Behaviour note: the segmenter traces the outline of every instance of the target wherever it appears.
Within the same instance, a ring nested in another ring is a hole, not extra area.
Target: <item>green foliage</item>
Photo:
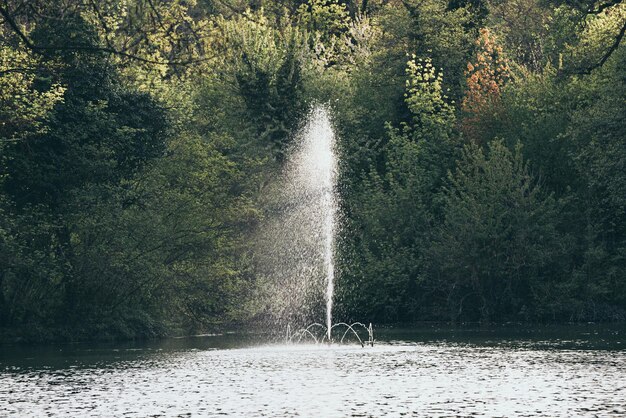
[[[300,25],[301,25],[309,31],[313,33],[317,32],[321,34],[322,39],[327,40],[331,37],[338,35],[346,31],[349,25],[349,19],[348,12],[345,6],[336,0],[309,0],[298,8],[296,15]]]
[[[559,261],[559,243],[556,231],[558,217],[558,205],[550,195],[546,196],[529,173],[527,165],[523,162],[520,145],[513,154],[501,141],[490,142],[488,153],[474,145],[467,146],[455,172],[450,175],[450,185],[443,189],[444,219],[437,229],[429,255],[437,281],[431,285],[444,291],[451,318],[476,319],[486,322],[511,316],[522,315],[536,302],[546,283],[555,278],[551,276],[557,270],[551,266]]]
[[[411,18],[410,38],[411,50],[406,52],[414,53],[420,59],[430,58],[436,68],[441,68],[446,75],[446,82],[453,98],[457,99],[461,97],[462,91],[464,69],[472,51],[472,41],[477,36],[471,23],[473,18],[467,7],[451,8],[447,7],[446,2],[434,0],[418,1],[413,0],[405,2]]]
[[[624,317],[623,192],[622,159],[623,81],[618,68],[624,56],[620,45],[598,69],[594,70],[618,34],[622,7],[609,5],[603,13],[581,13],[581,8],[520,0],[514,8],[492,1],[486,24],[505,41],[500,52],[510,58],[508,83],[498,86],[498,97],[489,110],[472,116],[476,131],[475,144],[464,151],[464,156],[456,163],[455,107],[440,91],[450,89],[452,98],[461,98],[455,80],[470,57],[473,30],[465,18],[463,6],[453,15],[422,13],[438,6],[427,2],[405,2],[407,9],[388,7],[376,16],[386,35],[372,37],[372,51],[351,73],[353,101],[339,106],[344,157],[342,184],[347,227],[341,245],[340,306],[354,318],[480,320],[604,320]],[[384,71],[398,71],[392,47],[406,51],[415,44],[418,58],[433,56],[434,65],[427,61],[411,61],[404,108],[397,106],[398,79]],[[442,52],[455,42],[463,42],[456,64],[447,60]],[[405,120],[407,126],[382,134],[380,117],[397,124]],[[436,72],[435,66],[452,67],[445,83]],[[491,89],[480,77],[464,88]],[[576,67],[592,74],[569,77]],[[465,127],[471,115],[463,113],[459,121]],[[449,28],[437,29],[440,16]],[[385,36],[395,41],[384,50]],[[446,179],[446,168],[455,173]]]
[[[430,59],[421,60],[417,62],[412,60],[407,63],[407,90],[405,102],[412,115],[412,124],[418,137],[414,140],[423,139],[430,141],[446,141],[450,139],[455,121],[455,112],[453,106],[447,102],[448,98],[443,92],[443,77],[441,73],[436,71]]]
[[[626,4],[617,1],[614,6],[607,9],[601,13],[585,16],[583,23],[580,25],[582,28],[572,45],[567,45],[564,52],[565,56],[564,70],[573,73],[587,73],[596,68],[603,65],[613,51],[618,48],[626,30]]]
[[[343,222],[338,246],[337,314],[360,321],[439,320],[465,321],[610,320],[626,318],[626,191],[624,3],[611,1],[350,1],[145,0],[88,2],[33,0],[25,8],[10,1],[0,6],[0,327],[40,330],[46,338],[151,337],[182,330],[189,332],[250,320],[263,309],[255,299],[260,284],[254,273],[252,233],[269,210],[267,196],[293,137],[312,102],[328,103],[333,110],[340,155],[339,188]]]
[[[586,234],[583,239],[587,246],[582,257],[584,261],[577,270],[577,276],[584,287],[591,292],[592,299],[603,305],[625,306],[624,286],[626,282],[626,172],[626,125],[624,115],[626,81],[621,70],[626,63],[626,56],[623,47],[599,70],[586,79],[573,81],[573,87],[579,94],[579,106],[573,113],[567,136],[574,144],[571,154],[581,185],[578,193],[582,218],[587,226]]]
[[[552,9],[543,4],[542,0],[515,0],[507,2],[496,2],[491,8],[489,19],[490,26],[494,28],[497,35],[505,44],[507,49],[518,64],[536,70],[543,68],[549,58],[554,58],[553,54],[554,50],[547,50],[546,40],[552,32],[550,28],[556,17],[557,23],[564,23],[563,14],[556,16]],[[562,28],[561,35],[565,35],[565,28]],[[555,42],[554,38],[548,40]]]
[[[244,100],[247,111],[246,117],[251,119],[256,127],[258,140],[266,146],[280,159],[286,148],[290,135],[296,127],[306,107],[302,91],[302,66],[301,59],[304,37],[295,29],[287,29],[282,32],[274,28],[262,11],[257,13],[248,12],[242,16],[228,21],[219,19],[218,23],[224,34],[223,51],[228,60],[226,64],[230,66],[230,75],[237,84],[239,96]]]
[[[405,320],[416,317],[417,291],[424,272],[425,244],[429,239],[435,215],[432,208],[438,205],[433,201],[434,193],[440,185],[440,181],[454,154],[454,112],[442,90],[442,76],[435,71],[429,59],[424,62],[411,60],[407,64],[407,76],[405,100],[412,114],[412,124],[402,126],[402,131],[388,127],[388,140],[382,149],[385,161],[382,170],[373,164],[348,197],[348,211],[352,215],[346,228],[349,235],[342,243],[346,264],[342,265],[339,300],[347,314],[353,317],[380,318],[387,321]]]
[[[26,139],[32,135],[45,131],[47,119],[55,104],[63,100],[64,88],[59,84],[53,84],[44,89],[39,84],[33,69],[41,65],[41,61],[7,45],[0,45],[0,121],[0,141],[4,143]],[[4,32],[0,32],[1,37]]]
[[[241,103],[244,98],[222,93],[223,101],[216,103],[210,92],[220,83],[208,77],[193,82],[207,87],[196,92],[188,82],[163,80],[159,85],[160,99],[124,83],[114,62],[101,53],[49,50],[40,57],[20,56],[21,61],[37,67],[37,72],[7,72],[1,81],[14,96],[2,96],[12,123],[4,126],[2,149],[2,179],[0,241],[4,256],[0,259],[0,325],[12,327],[42,326],[58,337],[75,338],[154,336],[168,332],[168,327],[183,327],[190,330],[236,321],[249,315],[241,303],[253,288],[240,254],[246,253],[243,237],[257,215],[254,205],[258,165],[252,150],[245,149],[251,138],[233,139],[233,135],[248,133],[252,138],[256,127],[250,120],[245,126],[207,118],[206,103],[213,108],[228,103]],[[87,31],[86,39],[93,35],[86,21],[66,19],[55,28],[41,26],[29,36],[35,41],[47,33],[51,42]],[[22,95],[34,106],[26,112]],[[18,56],[12,48],[4,49],[6,56]]]
[[[500,138],[512,149],[518,141],[524,144],[522,152],[529,163],[532,171],[541,177],[545,188],[560,197],[565,196],[572,187],[577,187],[578,181],[571,154],[575,145],[564,136],[571,121],[571,113],[575,105],[567,98],[573,93],[570,89],[559,82],[554,69],[549,67],[540,73],[521,72],[522,77],[508,84],[502,91],[499,102],[500,107],[498,113],[481,118],[484,141]]]

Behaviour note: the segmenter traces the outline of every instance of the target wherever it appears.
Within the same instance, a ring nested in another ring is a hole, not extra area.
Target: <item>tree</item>
[[[2,45],[0,49],[0,121],[0,143],[16,142],[25,140],[44,131],[51,112],[55,105],[63,100],[65,89],[62,85],[57,83],[48,86],[42,85],[35,75],[36,69],[42,65],[42,61],[30,56],[26,53],[15,49],[7,45]]]
[[[448,7],[447,2],[432,0],[408,0],[403,2],[412,20],[410,35],[411,48],[408,52],[422,59],[430,58],[435,66],[442,69],[446,77],[446,88],[450,90],[450,94],[453,99],[459,100],[462,94],[464,64],[469,60],[472,50],[471,40],[475,38],[476,32],[473,23],[472,5],[467,5],[463,7]]]
[[[550,280],[551,264],[558,260],[559,244],[556,229],[558,210],[558,204],[550,195],[546,195],[528,172],[527,164],[523,161],[520,145],[512,152],[500,141],[492,141],[486,151],[473,144],[467,145],[455,172],[449,175],[449,185],[443,190],[444,222],[436,228],[432,247],[429,253],[434,283],[445,296],[452,319],[491,321],[518,317],[533,309],[544,284]]]
[[[454,109],[444,93],[441,73],[435,70],[431,60],[414,60],[407,62],[406,103],[412,114],[412,122],[399,130],[388,126],[388,141],[382,149],[385,160],[384,170],[379,171],[374,164],[356,189],[348,196],[350,216],[346,230],[358,232],[342,243],[346,264],[341,266],[339,299],[347,313],[356,317],[357,313],[368,318],[383,318],[386,322],[415,318],[419,309],[420,287],[424,272],[425,252],[430,238],[431,228],[438,211],[434,197],[446,170],[452,164],[455,146]]]
[[[495,39],[488,29],[481,29],[479,37],[476,41],[476,62],[467,64],[467,89],[461,105],[464,116],[462,123],[462,131],[469,140],[479,144],[489,140],[487,130],[489,129],[490,119],[496,118],[500,110],[500,99],[501,91],[509,76],[509,66],[504,56],[502,47],[498,45]]]
[[[573,90],[578,92],[580,105],[572,114],[566,137],[572,144],[570,153],[579,183],[576,189],[580,213],[580,225],[585,225],[581,240],[584,246],[574,275],[578,293],[585,295],[584,303],[580,304],[576,316],[595,319],[623,318],[624,312],[614,308],[626,309],[626,169],[626,125],[624,115],[624,96],[626,92],[626,84],[621,69],[626,63],[626,51],[622,48],[615,52],[607,63],[584,79],[572,81]]]
[[[349,14],[347,8],[337,0],[309,0],[298,8],[297,13],[298,23],[312,33],[318,32],[324,41],[328,41],[330,37],[336,36],[341,34],[347,30],[349,25]]]
[[[14,249],[21,256],[4,269],[4,293],[12,299],[9,318],[16,323],[55,321],[70,314],[66,319],[79,318],[89,304],[79,266],[84,261],[77,258],[75,245],[78,224],[96,208],[120,193],[123,188],[120,183],[132,177],[151,161],[163,155],[165,150],[166,128],[164,111],[149,95],[121,87],[117,73],[106,56],[64,51],[48,51],[38,58],[36,75],[26,77],[34,91],[30,97],[50,97],[49,93],[37,94],[37,88],[46,93],[62,87],[62,100],[55,99],[43,119],[30,121],[13,135],[14,140],[4,144],[2,159],[2,193],[7,203],[5,209],[14,227],[11,232]],[[77,17],[73,20],[68,18],[53,26],[42,24],[31,32],[32,39],[62,40],[66,37],[82,36],[83,41],[97,44],[98,38],[87,21]]]
[[[562,73],[567,74],[589,74],[594,70],[603,66],[618,50],[626,34],[626,4],[621,1],[610,1],[591,7],[596,7],[583,14],[582,30],[579,34],[578,42],[566,50],[569,60],[564,67]]]
[[[304,46],[304,37],[297,29],[291,28],[280,32],[274,28],[261,10],[252,16],[252,12],[229,21],[218,20],[224,35],[219,48],[227,59],[227,64],[230,68],[230,74],[237,86],[239,95],[245,104],[247,116],[253,120],[257,136],[256,141],[269,149],[278,160],[282,159],[292,133],[297,126],[306,109],[303,92],[302,67],[301,57]]]
[[[29,1],[27,5],[17,0],[9,0],[0,5],[1,23],[5,29],[4,34],[8,39],[35,54],[70,52],[81,52],[85,54],[108,54],[123,60],[128,60],[151,65],[160,64],[175,68],[206,60],[207,21],[202,18],[203,10],[196,1],[164,0],[133,0],[128,2],[93,0],[86,1],[40,0]],[[79,17],[88,21],[103,42],[98,44],[87,41],[80,36],[61,39],[53,37],[36,39],[31,36],[30,29],[34,27],[60,25],[66,27]]]

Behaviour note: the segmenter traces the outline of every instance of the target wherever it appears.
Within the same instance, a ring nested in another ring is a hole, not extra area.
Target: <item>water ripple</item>
[[[605,350],[535,349],[520,347],[482,346],[396,342],[363,349],[359,346],[324,347],[316,346],[273,346],[239,349],[145,353],[133,360],[124,360],[104,366],[77,364],[58,369],[7,366],[0,371],[0,415],[41,416],[244,416],[248,417],[283,416],[337,417],[342,416],[531,416],[625,416],[626,410],[626,352]]]

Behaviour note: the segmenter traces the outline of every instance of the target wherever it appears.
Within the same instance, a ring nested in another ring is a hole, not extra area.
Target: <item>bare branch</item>
[[[616,51],[624,37],[626,33],[626,24],[625,22],[621,29],[614,42],[609,49],[602,58],[599,63],[599,66],[602,66],[615,51]]]
[[[117,49],[109,45],[105,47],[101,47],[90,45],[79,45],[81,44],[67,45],[43,46],[34,44],[13,18],[6,8],[0,6],[0,14],[13,32],[14,32],[27,48],[34,52],[57,51],[77,51],[97,53],[105,53],[119,56],[148,64],[158,65],[179,66],[185,66],[207,61],[213,58],[212,56],[185,60],[154,60],[146,58]]]
[[[596,6],[598,7],[588,9],[587,12],[589,14],[599,14],[603,12],[605,10],[612,7],[622,3],[624,1],[622,0],[611,0]]]
[[[8,10],[3,7],[0,7],[0,14],[5,20],[13,31],[25,44],[29,49],[33,49],[33,45],[26,35],[25,35],[21,29],[12,17],[8,11]]]
[[[616,37],[614,41],[598,62],[587,67],[575,73],[577,74],[588,75],[594,70],[603,66],[606,62],[618,48],[626,34],[626,21],[620,31]]]
[[[108,36],[111,32],[106,21],[99,8],[96,1],[94,0],[89,0],[90,3],[103,28],[105,32],[105,41],[108,47],[112,47],[111,41],[110,40]]]

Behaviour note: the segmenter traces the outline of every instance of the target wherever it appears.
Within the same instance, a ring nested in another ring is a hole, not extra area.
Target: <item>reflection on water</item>
[[[478,331],[430,328],[418,330],[377,330],[379,342],[374,348],[358,346],[267,345],[255,346],[251,336],[244,338],[232,335],[172,340],[157,343],[90,347],[81,345],[38,348],[0,347],[0,415],[40,416],[51,415],[86,416],[173,416],[186,415],[209,416],[305,416],[318,417],[351,416],[622,416],[626,415],[626,351],[622,347],[625,332],[619,328],[599,330],[595,328]]]

